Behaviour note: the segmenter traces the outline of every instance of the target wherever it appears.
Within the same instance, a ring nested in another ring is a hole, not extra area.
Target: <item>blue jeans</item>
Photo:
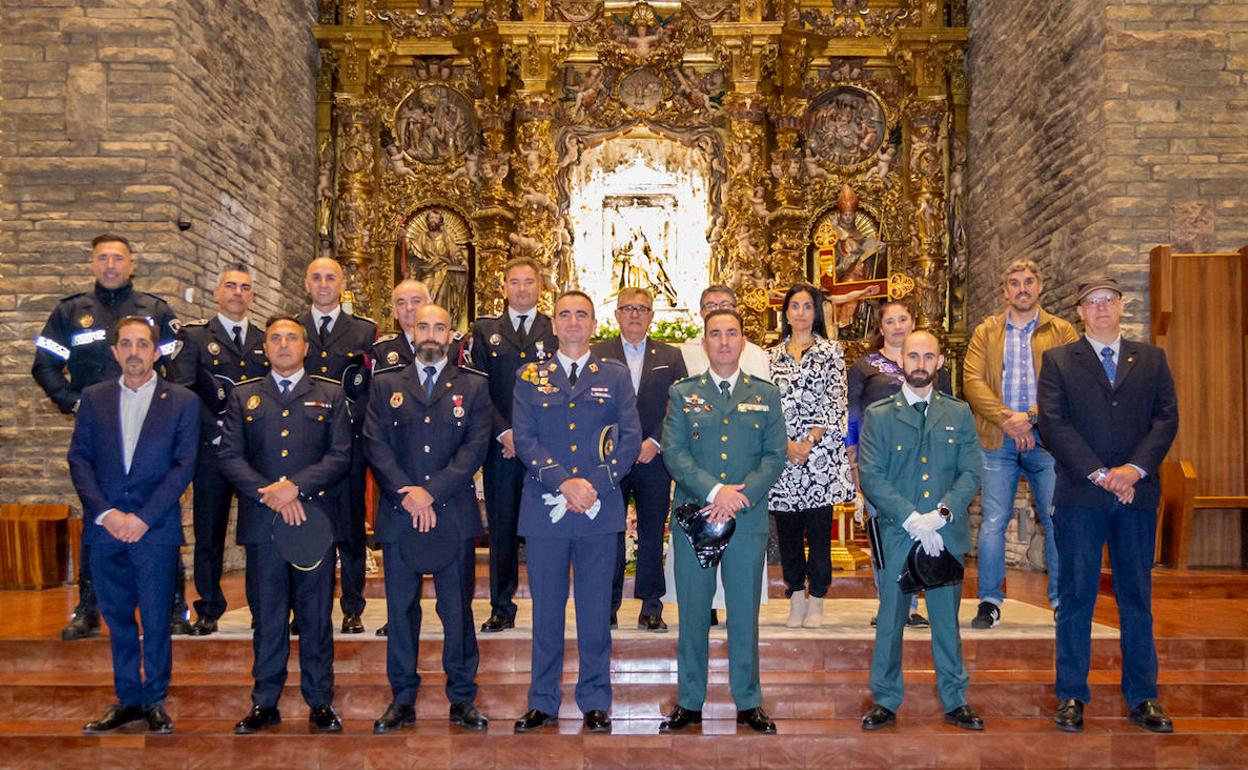
[[[999,607],[1004,600],[1003,584],[1005,575],[1005,533],[1012,513],[1020,474],[1025,474],[1033,495],[1037,517],[1044,531],[1046,565],[1048,573],[1048,597],[1053,608],[1059,605],[1059,560],[1052,522],[1053,499],[1055,483],[1054,458],[1038,445],[1027,451],[1019,451],[1013,439],[1005,435],[1002,447],[996,450],[983,450],[983,466],[981,502],[983,517],[978,536],[978,598]]]

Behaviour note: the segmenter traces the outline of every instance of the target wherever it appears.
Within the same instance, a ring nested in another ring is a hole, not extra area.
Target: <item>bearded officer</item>
[[[432,573],[437,598],[436,609],[444,631],[442,658],[451,723],[473,729],[485,729],[488,721],[474,706],[479,655],[472,613],[475,567],[474,540],[483,533],[473,477],[484,461],[491,424],[488,384],[482,374],[450,364],[447,355],[452,333],[450,315],[438,305],[423,304],[410,324],[416,348],[416,364],[381,373],[373,379],[364,431],[365,451],[384,498],[378,510],[376,538],[383,548],[388,621],[387,672],[394,700],[373,726],[378,734],[413,725],[416,715],[414,703],[421,680],[417,671],[423,577]]]
[[[95,281],[94,290],[70,295],[62,299],[53,310],[36,341],[32,376],[62,413],[75,414],[81,392],[90,385],[119,377],[121,372],[106,338],[108,330],[121,318],[129,316],[143,317],[156,328],[161,359],[154,368],[162,374],[174,349],[178,324],[174,312],[164,301],[152,294],[135,290],[131,279],[136,265],[129,240],[121,235],[105,233],[92,239],[90,262]],[[90,546],[84,537],[77,562],[79,600],[68,625],[61,630],[62,640],[73,640],[99,635],[99,613],[91,571]],[[183,570],[175,570],[176,582],[171,621],[176,631],[184,632],[188,629]]]
[[[351,469],[339,493],[339,503],[347,514],[348,525],[341,534],[343,538],[337,545],[341,584],[342,633],[362,633],[364,629],[361,618],[365,605],[364,592],[366,561],[365,506],[366,468],[361,437],[370,373],[367,355],[378,336],[375,321],[346,312],[341,303],[345,282],[342,268],[336,260],[324,257],[312,260],[305,272],[305,287],[312,299],[312,306],[300,319],[307,334],[308,350],[305,368],[308,373],[333,380],[341,385],[346,396],[351,419],[353,448]]]

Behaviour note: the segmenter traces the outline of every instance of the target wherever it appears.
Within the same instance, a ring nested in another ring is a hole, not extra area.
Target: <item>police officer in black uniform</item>
[[[330,380],[305,373],[303,364],[308,344],[301,322],[286,315],[269,320],[265,333],[265,351],[271,363],[271,375],[236,386],[229,397],[218,458],[220,471],[237,489],[240,499],[237,541],[248,549],[247,566],[256,588],[252,710],[234,727],[237,734],[262,731],[281,722],[278,704],[286,679],[289,653],[288,618],[292,606],[302,630],[299,647],[302,695],[311,709],[308,722],[315,732],[339,732],[342,724],[333,707],[333,628],[332,624],[334,548],[327,544],[323,557],[311,569],[287,564],[274,542],[275,513],[288,523],[307,522],[303,503],[332,499],[349,468],[351,452],[350,419],[342,387]],[[339,538],[348,523],[345,509],[328,503],[323,506]]]
[[[508,307],[500,316],[478,318],[474,326],[470,351],[473,365],[488,375],[493,407],[492,438],[483,469],[485,501],[489,528],[491,615],[482,625],[481,632],[491,633],[514,627],[517,606],[512,600],[518,584],[518,543],[516,534],[525,469],[517,458],[511,427],[513,396],[518,368],[529,363],[546,361],[556,353],[557,345],[550,318],[535,308],[541,292],[541,274],[536,261],[526,257],[517,257],[507,262],[504,272],[504,290]]]
[[[161,357],[156,369],[163,372],[174,349],[178,323],[172,309],[161,299],[151,294],[135,290],[131,281],[135,263],[129,241],[120,235],[105,233],[92,239],[91,267],[96,280],[93,291],[68,295],[57,304],[35,342],[36,348],[32,376],[63,414],[74,414],[81,393],[86,387],[109,378],[120,378],[121,370],[106,339],[108,331],[118,319],[128,316],[144,317],[157,328]],[[99,614],[90,567],[89,547],[84,541],[77,562],[79,590],[79,602],[68,625],[61,630],[62,639],[72,640],[99,635]],[[176,632],[188,629],[183,572],[179,568],[171,621]]]
[[[452,724],[484,730],[488,722],[474,706],[479,655],[472,613],[475,572],[474,541],[482,532],[473,476],[483,463],[490,440],[491,408],[486,378],[478,372],[456,366],[448,358],[452,319],[442,307],[430,303],[422,306],[414,318],[417,364],[381,373],[373,378],[364,432],[365,450],[383,496],[376,519],[376,538],[383,547],[388,618],[387,671],[393,702],[375,723],[374,732],[383,733],[411,725],[416,720],[414,703],[421,680],[417,670],[423,576],[432,574],[437,597],[436,610],[444,628],[443,663]]]
[[[414,329],[416,313],[423,305],[432,304],[431,295],[425,283],[414,279],[404,279],[395,286],[391,295],[392,314],[401,332],[383,335],[373,344],[371,358],[373,375],[410,365],[414,359]],[[452,331],[447,357],[450,362],[458,366],[466,365],[466,339],[457,331]]]
[[[268,371],[268,362],[263,349],[264,330],[247,318],[254,298],[251,270],[244,263],[236,262],[223,268],[214,294],[218,309],[217,316],[183,324],[178,335],[178,344],[169,368],[169,379],[192,390],[201,400],[200,448],[193,487],[194,581],[199,598],[195,603],[197,618],[191,629],[191,635],[202,636],[214,633],[227,605],[220,584],[230,508],[235,491],[218,470],[217,453],[228,396],[236,385],[264,376]],[[254,602],[254,587],[247,583],[248,605]]]
[[[345,285],[343,271],[336,260],[324,257],[315,259],[309,264],[305,276],[305,287],[312,298],[312,307],[299,318],[308,335],[308,347],[305,369],[308,373],[333,380],[343,387],[351,417],[353,446],[351,469],[339,492],[340,504],[349,515],[348,523],[338,544],[338,557],[341,567],[341,607],[343,614],[342,633],[362,633],[364,629],[361,618],[365,605],[364,597],[366,550],[365,521],[366,516],[365,493],[367,467],[362,446],[361,434],[367,402],[370,368],[367,356],[377,337],[376,323],[370,319],[353,315],[342,308],[341,298]]]

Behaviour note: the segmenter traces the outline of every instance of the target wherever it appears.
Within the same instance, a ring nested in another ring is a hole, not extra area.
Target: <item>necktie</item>
[[[232,338],[235,345],[241,352],[242,346],[241,325],[234,325],[233,328]]]
[[[570,373],[568,378],[571,385],[575,386],[578,378],[577,371],[578,365],[575,361],[571,365]]]
[[[435,366],[425,366],[424,371],[426,376],[425,383],[425,389],[427,398],[432,397],[437,370]]]
[[[719,387],[723,396],[725,401],[728,401],[730,397],[730,391],[731,387],[729,382],[726,380],[724,380],[719,383]]]
[[[282,396],[288,396],[292,384],[290,379],[282,379],[279,383],[280,388]]]
[[[1105,346],[1100,351],[1104,370],[1111,385],[1114,383],[1116,375],[1116,364],[1114,360],[1114,354],[1111,347]]]
[[[321,318],[318,334],[320,342],[323,345],[327,336],[329,323],[332,319],[330,315],[326,315]]]
[[[928,404],[926,401],[920,401],[913,404],[913,408],[919,413],[920,419],[920,431],[925,432],[925,415]]]
[[[522,337],[524,336],[526,330],[525,326],[527,318],[527,314],[517,316],[516,332]]]

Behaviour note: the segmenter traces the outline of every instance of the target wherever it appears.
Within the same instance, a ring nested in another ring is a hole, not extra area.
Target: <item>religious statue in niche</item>
[[[616,291],[629,286],[650,287],[657,299],[663,299],[669,307],[677,307],[677,291],[666,266],[668,246],[672,239],[671,218],[677,207],[674,196],[664,194],[641,196],[609,196],[603,200],[604,217],[607,221],[612,261],[612,283]],[[645,222],[640,226],[630,226],[628,222]]]
[[[447,309],[457,330],[466,330],[469,319],[469,230],[466,222],[454,212],[438,208],[428,208],[411,215],[403,227],[398,245],[396,279],[411,278],[425,282],[433,301]]]
[[[475,147],[477,132],[475,112],[471,101],[450,87],[438,83],[417,88],[402,101],[395,114],[395,127],[397,158],[391,161],[392,167],[397,161],[412,161],[427,164],[440,163],[458,158]]]
[[[835,324],[842,339],[859,339],[869,331],[871,308],[864,300],[886,296],[888,291],[888,267],[886,250],[878,235],[878,224],[870,215],[860,209],[857,195],[849,185],[842,185],[835,212],[827,212],[816,222],[814,234],[816,278],[835,306]]]
[[[860,89],[844,86],[829,90],[815,101],[807,115],[807,143],[814,154],[825,160],[838,165],[854,165],[875,156],[886,136],[886,124],[883,109],[874,96]]]

